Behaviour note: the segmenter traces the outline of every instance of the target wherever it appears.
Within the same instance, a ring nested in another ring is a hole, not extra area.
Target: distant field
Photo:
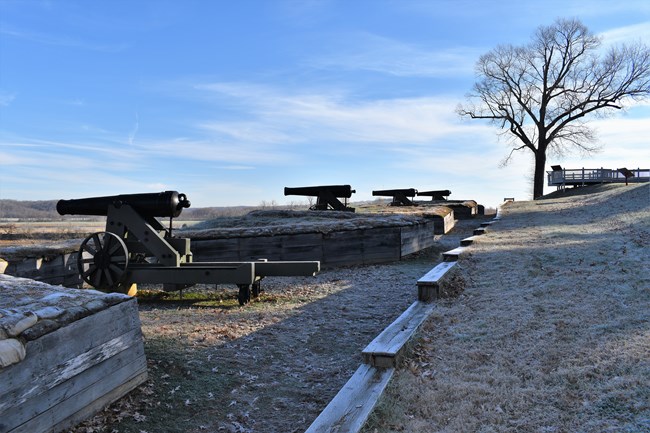
[[[105,220],[66,220],[62,221],[32,220],[24,220],[13,218],[4,218],[0,220],[0,247],[43,244],[44,246],[52,242],[80,238],[84,238],[93,233],[105,230]],[[175,219],[173,228],[189,227],[201,221],[176,221]],[[168,221],[162,221],[164,226],[168,226]]]

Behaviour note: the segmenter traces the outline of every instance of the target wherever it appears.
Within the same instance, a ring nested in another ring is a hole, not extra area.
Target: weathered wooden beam
[[[407,343],[430,313],[434,309],[434,304],[430,304],[418,301],[416,301],[405,311],[390,325],[386,328],[363,350],[362,355],[365,363],[372,365],[374,367],[382,368],[395,367],[399,357],[402,353]]]
[[[361,430],[367,419],[390,380],[394,372],[394,368],[378,369],[363,363],[360,367],[310,426],[305,433],[332,433],[336,432],[355,433]]]
[[[485,234],[487,230],[486,229],[485,227],[479,227],[473,231],[473,234],[476,235],[476,236]]]
[[[477,238],[477,236],[470,236],[470,237],[463,239],[460,242],[460,246],[468,246],[472,244]]]
[[[465,247],[458,247],[456,248],[442,253],[443,257],[443,260],[446,262],[453,261],[457,261],[460,255],[465,249]]]
[[[440,286],[441,281],[447,273],[457,262],[455,261],[449,261],[440,263],[417,281],[418,293],[418,300],[424,302],[430,302],[439,298]]]

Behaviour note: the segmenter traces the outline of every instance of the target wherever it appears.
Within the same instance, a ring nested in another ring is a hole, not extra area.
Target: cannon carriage
[[[252,297],[259,296],[261,279],[270,276],[312,276],[320,270],[320,261],[269,261],[265,259],[245,262],[194,262],[190,246],[190,239],[173,237],[172,219],[178,217],[183,209],[191,207],[185,194],[174,191],[165,192],[121,195],[67,200],[60,200],[57,204],[57,212],[62,215],[98,215],[107,217],[105,231],[92,234],[81,243],[77,258],[78,270],[83,280],[94,288],[104,291],[113,291],[135,295],[137,284],[162,284],[165,291],[175,291],[197,284],[234,284],[239,288],[238,299],[240,306],[248,303]],[[157,218],[170,218],[169,228],[165,228]]]
[[[390,206],[417,206],[412,200],[415,195],[419,194],[417,190],[413,188],[407,188],[405,189],[398,189],[380,190],[376,190],[372,191],[372,196],[379,196],[392,197],[392,202],[391,200]]]

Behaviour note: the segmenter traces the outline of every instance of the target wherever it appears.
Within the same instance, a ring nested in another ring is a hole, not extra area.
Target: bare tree
[[[478,119],[487,119],[500,128],[513,148],[503,162],[507,164],[515,151],[528,149],[533,152],[535,161],[533,191],[533,198],[539,198],[543,193],[547,151],[561,156],[574,149],[588,154],[597,150],[594,131],[586,125],[586,116],[607,115],[618,109],[625,109],[624,103],[647,98],[650,93],[650,50],[643,44],[613,47],[604,53],[601,49],[601,40],[595,36],[578,20],[558,19],[553,25],[539,27],[528,45],[517,47],[510,45],[497,47],[479,58],[476,67],[478,80],[469,95],[467,105],[460,105],[457,110],[460,115]]]

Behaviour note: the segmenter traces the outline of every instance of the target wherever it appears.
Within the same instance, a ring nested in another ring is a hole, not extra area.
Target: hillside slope
[[[515,202],[503,208],[503,219],[492,227],[459,263],[468,284],[461,297],[443,301],[422,331],[422,339],[398,373],[366,432],[623,432],[650,432],[650,253],[650,184],[634,185],[602,185],[530,202]]]

